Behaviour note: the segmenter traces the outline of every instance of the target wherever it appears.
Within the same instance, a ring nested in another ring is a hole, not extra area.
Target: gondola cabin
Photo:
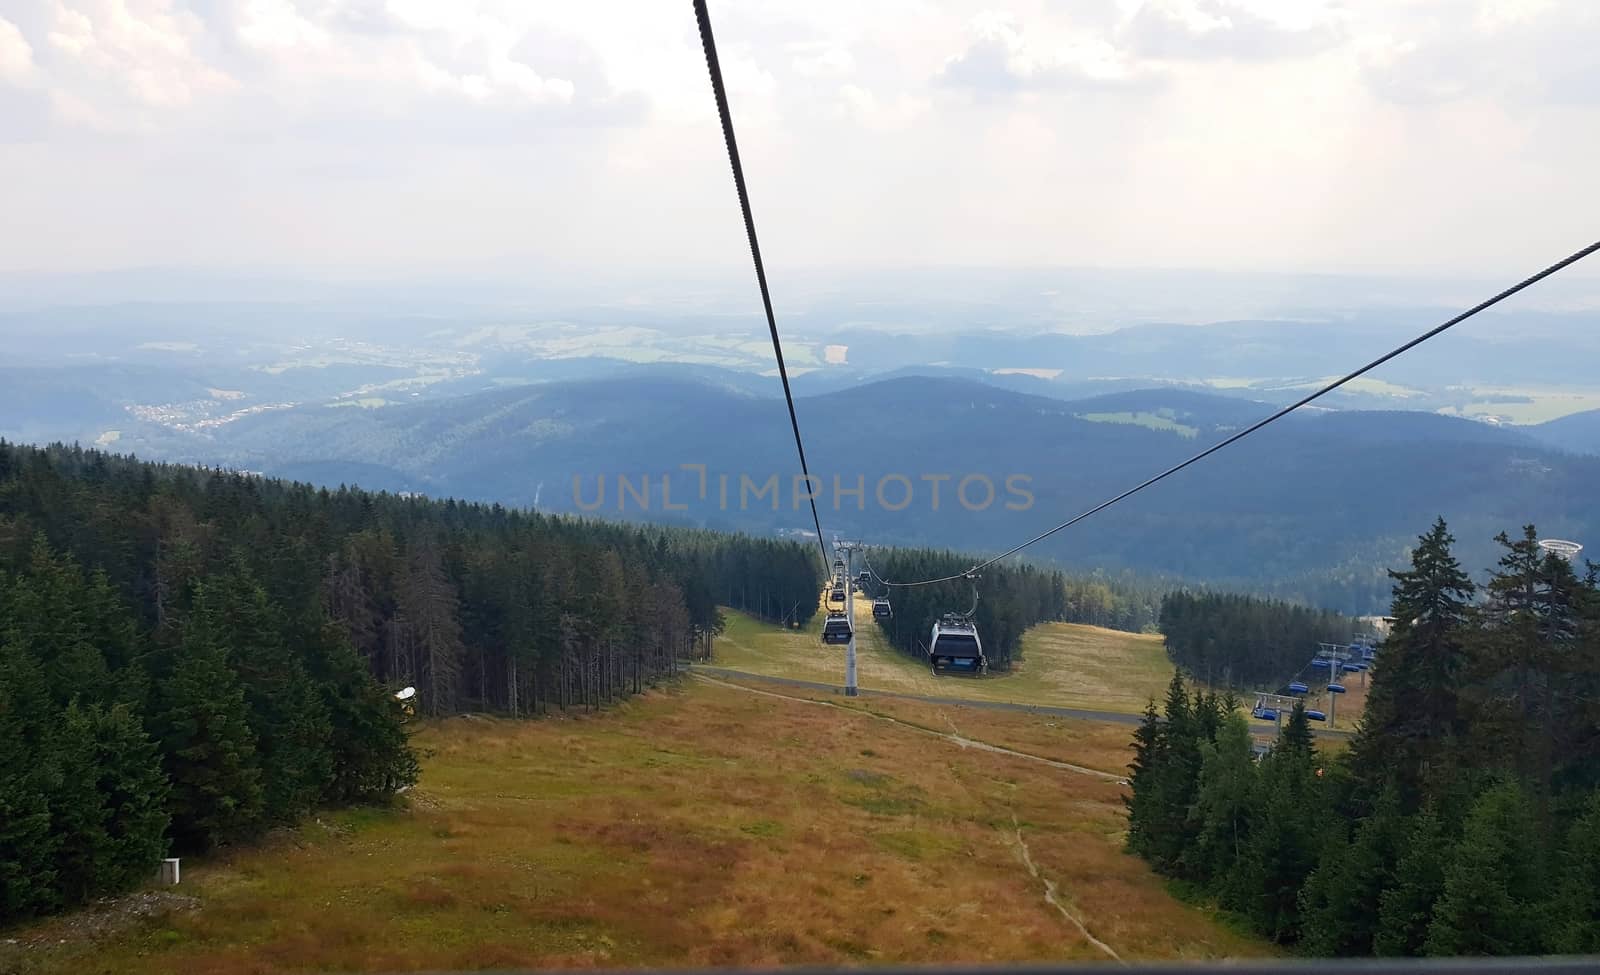
[[[824,644],[833,645],[843,645],[850,643],[852,632],[848,619],[844,613],[835,611],[830,611],[825,621],[822,634],[822,640]]]
[[[975,623],[964,617],[947,615],[933,625],[929,647],[930,662],[934,674],[982,674],[986,669],[986,662]]]
[[[830,601],[844,602],[846,597],[845,589],[841,586],[835,586],[830,593]]]
[[[892,618],[892,607],[890,601],[886,598],[881,598],[873,600],[872,613],[874,619],[879,620]]]

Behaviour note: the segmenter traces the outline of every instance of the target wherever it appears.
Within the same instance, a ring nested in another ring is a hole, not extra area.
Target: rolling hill
[[[1492,560],[1492,535],[1531,520],[1552,534],[1583,539],[1599,527],[1590,500],[1600,461],[1549,449],[1519,430],[1424,413],[1307,410],[1038,547],[1031,554],[1070,566],[1169,575],[1304,597],[1353,612],[1382,609],[1388,589],[1383,569],[1399,562],[1415,535],[1440,514],[1449,520],[1474,571]],[[569,511],[766,533],[805,530],[811,520],[792,480],[796,466],[783,402],[724,383],[659,370],[648,375],[550,382],[372,409],[304,407],[249,416],[182,443],[131,443],[129,448],[175,460],[221,464],[278,475]],[[880,542],[994,551],[1118,492],[1271,410],[1267,404],[1173,388],[1115,393],[1079,400],[1034,396],[958,378],[903,377],[798,400],[825,528]],[[953,495],[967,477],[970,508]],[[863,487],[862,496],[833,492],[835,475],[841,488]],[[996,489],[987,506],[983,477]],[[757,494],[771,480],[777,494]]]

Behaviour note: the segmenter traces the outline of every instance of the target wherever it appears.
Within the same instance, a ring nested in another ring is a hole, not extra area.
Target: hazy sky
[[[1065,0],[1052,3],[912,0],[713,0],[712,9],[767,260],[776,266],[1031,264],[1520,273],[1600,236],[1600,3],[1584,0]],[[150,266],[468,269],[482,263],[740,268],[745,246],[689,0],[0,0],[0,270]]]

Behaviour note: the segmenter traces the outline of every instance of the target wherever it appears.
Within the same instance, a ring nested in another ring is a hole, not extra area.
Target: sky
[[[1600,5],[1586,0],[996,0],[712,0],[711,10],[767,264],[782,268],[1091,266],[1520,276],[1600,237]],[[578,273],[636,268],[734,271],[749,258],[689,0],[0,0],[0,271],[79,271],[130,267],[315,268],[331,274],[533,267]]]

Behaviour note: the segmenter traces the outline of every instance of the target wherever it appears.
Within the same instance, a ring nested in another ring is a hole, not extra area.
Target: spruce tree
[[[1452,853],[1452,840],[1441,817],[1432,809],[1425,807],[1421,812],[1409,818],[1402,854],[1394,868],[1395,883],[1381,894],[1378,905],[1378,924],[1374,939],[1374,954],[1382,956],[1416,956],[1422,954],[1437,901],[1442,893],[1445,881],[1444,868]]]
[[[108,831],[111,815],[103,794],[99,792],[94,718],[74,701],[62,713],[55,734],[54,760],[60,763],[60,774],[50,797],[51,827],[57,843],[55,854],[55,883],[59,902],[68,905],[83,904],[102,888],[103,874],[109,863],[112,843]]]
[[[1303,703],[1298,703],[1269,755],[1263,760],[1253,798],[1252,832],[1243,854],[1221,886],[1225,904],[1244,913],[1261,933],[1281,944],[1295,941],[1300,934],[1299,891],[1316,864],[1319,832],[1327,812],[1319,792],[1312,761],[1311,738]]]
[[[1541,943],[1541,902],[1544,896],[1542,862],[1533,816],[1523,790],[1513,781],[1487,790],[1473,805],[1461,836],[1444,870],[1444,886],[1433,912],[1424,947],[1425,954],[1437,956],[1474,955],[1514,955],[1538,953]]]
[[[264,816],[271,823],[289,823],[310,809],[322,794],[332,773],[329,746],[330,727],[327,707],[301,661],[286,645],[283,617],[268,602],[264,590],[255,581],[242,556],[235,553],[227,570],[197,590],[194,612],[213,622],[212,637],[224,647],[230,668],[238,675],[249,710],[248,722],[255,744],[255,763],[260,768]]]
[[[1557,893],[1550,926],[1547,949],[1557,954],[1588,955],[1600,954],[1600,790],[1591,795],[1584,811],[1572,824],[1561,851]]]
[[[1195,823],[1195,842],[1184,854],[1185,873],[1201,882],[1215,885],[1242,856],[1250,837],[1251,823],[1251,801],[1254,794],[1257,770],[1248,723],[1242,715],[1230,712],[1223,720],[1215,740],[1201,743],[1201,766],[1196,800],[1190,814]]]
[[[1378,926],[1377,906],[1384,891],[1395,883],[1395,865],[1402,855],[1408,824],[1400,812],[1397,791],[1391,788],[1381,795],[1372,812],[1357,824],[1351,841],[1326,843],[1318,866],[1301,890],[1302,935],[1301,950],[1315,956],[1360,956],[1372,954]]]
[[[1164,744],[1160,717],[1152,698],[1147,705],[1143,720],[1134,735],[1134,756],[1130,765],[1129,794],[1123,797],[1128,817],[1126,846],[1129,851],[1144,856],[1150,856],[1154,849],[1155,831],[1159,826],[1155,805],[1158,800],[1157,783],[1164,760]]]
[[[1155,780],[1151,836],[1152,862],[1163,872],[1176,873],[1181,869],[1181,859],[1192,838],[1189,811],[1196,793],[1200,763],[1198,731],[1189,696],[1181,673],[1175,673],[1169,685],[1165,706],[1165,720],[1161,727],[1161,762]]]
[[[331,728],[328,780],[321,798],[332,802],[389,801],[400,788],[413,785],[420,771],[401,720],[401,711],[391,692],[379,685],[336,623],[326,624],[307,648],[308,663],[322,693]]]
[[[95,786],[109,813],[106,822],[107,846],[101,857],[97,891],[109,892],[127,889],[147,879],[167,850],[166,832],[170,821],[167,805],[169,786],[158,749],[129,705],[120,703],[90,711],[95,745]]]
[[[1463,732],[1457,701],[1468,657],[1464,644],[1473,585],[1450,550],[1455,540],[1440,517],[1411,552],[1411,569],[1388,573],[1394,582],[1392,612],[1395,622],[1371,673],[1372,684],[1353,749],[1351,766],[1363,778],[1368,801],[1374,800],[1389,785],[1396,786],[1403,811],[1414,811],[1425,801],[1428,772]]]
[[[52,831],[51,796],[60,777],[52,732],[55,716],[41,666],[0,633],[0,919],[12,920],[27,917],[53,907],[57,902],[55,859],[60,840]]]
[[[244,691],[230,666],[211,612],[203,607],[186,615],[180,646],[151,655],[153,699],[150,711],[150,726],[162,749],[164,767],[172,786],[169,801],[173,847],[185,851],[202,851],[218,843],[251,835],[262,827],[261,779]]]

